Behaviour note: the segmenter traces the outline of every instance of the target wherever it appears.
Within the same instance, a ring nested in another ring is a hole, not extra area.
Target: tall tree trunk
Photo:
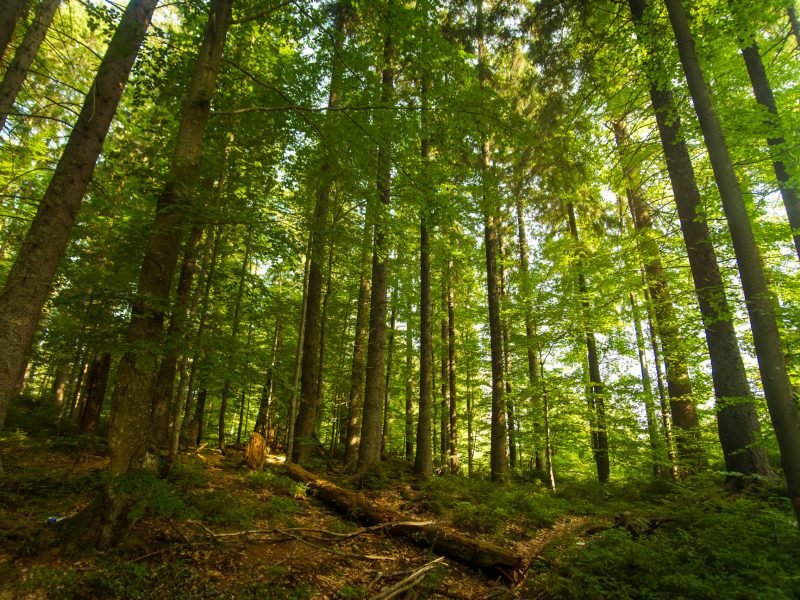
[[[298,330],[298,336],[296,350],[291,394],[286,423],[286,456],[287,460],[291,461],[294,455],[295,432],[294,430],[297,407],[298,390],[301,374],[305,332],[306,315],[308,303],[308,286],[310,270],[310,261],[308,257],[310,252],[310,240],[309,245],[306,250],[306,257],[304,265],[304,272],[300,324]]]
[[[319,181],[316,193],[316,203],[312,222],[310,226],[310,262],[305,330],[300,387],[300,401],[295,430],[295,441],[292,460],[297,463],[304,463],[313,444],[313,435],[320,403],[321,307],[324,253],[328,240],[328,218],[330,193],[334,178],[332,158],[326,156],[321,162],[319,169]],[[331,34],[334,44],[332,55],[328,104],[325,127],[330,129],[336,114],[344,65],[339,58],[344,41],[345,18],[348,11],[343,0],[334,6],[334,26]]]
[[[486,133],[482,133],[480,172],[481,176],[487,280],[492,388],[490,467],[492,481],[506,481],[508,469],[504,388],[504,367],[502,341],[501,306],[500,290],[501,286],[498,267],[498,251],[495,183],[491,171],[491,144]],[[487,87],[489,75],[486,63],[486,52],[484,34],[483,0],[477,0],[476,26],[478,46],[478,79],[482,90]]]
[[[449,452],[449,393],[448,370],[448,342],[447,287],[445,270],[442,277],[440,313],[440,372],[439,429],[441,433],[439,438],[440,458],[440,465],[447,465]],[[441,237],[446,237],[444,230]]]
[[[677,323],[666,276],[664,272],[659,246],[653,230],[652,215],[646,199],[643,195],[639,177],[630,161],[629,154],[630,139],[625,122],[618,120],[612,124],[626,184],[626,194],[636,234],[636,239],[657,321],[666,369],[666,378],[679,461],[684,469],[690,472],[707,464],[700,437],[699,422],[693,400],[686,355]]]
[[[234,313],[231,328],[231,338],[234,344],[236,343],[241,323],[242,303],[246,285],[246,277],[249,267],[252,236],[252,228],[248,227],[243,259],[239,273],[237,288],[234,304]],[[226,420],[227,404],[230,397],[232,384],[231,377],[236,365],[236,352],[230,350],[229,354],[221,399],[218,427],[218,443],[220,450],[225,451],[226,447]]]
[[[509,457],[509,464],[511,469],[515,469],[517,464],[517,425],[515,411],[515,406],[512,395],[511,370],[511,352],[508,317],[502,317],[503,366],[505,383],[505,398],[507,422]],[[505,266],[505,253],[502,234],[498,233],[498,248],[500,256],[500,288],[501,306],[505,306],[508,302]]]
[[[681,136],[681,122],[675,107],[671,88],[651,84],[650,95],[657,122],[692,273],[708,346],[717,405],[718,429],[728,472],[735,473],[767,475],[769,469],[765,452],[757,443],[760,428],[748,379],[743,363],[719,266],[702,208],[700,194],[688,149]],[[641,27],[646,5],[645,0],[629,0],[635,22]]]
[[[749,17],[746,10],[747,5],[739,0],[728,0],[729,5],[733,14],[739,36],[740,48],[751,83],[755,100],[768,112],[769,117],[764,124],[767,135],[767,142],[771,152],[774,172],[790,226],[796,253],[800,261],[800,201],[796,184],[792,182],[790,173],[783,159],[785,143],[782,126],[776,103],[766,70],[762,60]]]
[[[204,385],[198,392],[194,416],[192,421],[193,423],[192,431],[194,444],[197,446],[201,446],[203,435],[203,429],[205,414],[205,409],[207,397],[207,389]]]
[[[43,0],[21,43],[18,47],[13,58],[0,83],[0,131],[5,127],[7,118],[12,109],[40,46],[44,40],[47,32],[62,0]]]
[[[446,272],[447,278],[448,347],[448,371],[449,393],[449,440],[448,444],[449,452],[449,472],[455,475],[459,469],[457,426],[456,375],[455,325],[455,305],[453,279],[453,262],[452,257],[448,261]]]
[[[364,231],[362,239],[360,269],[360,280],[358,296],[350,384],[348,396],[348,412],[345,443],[344,462],[345,466],[350,469],[354,468],[357,460],[360,440],[361,414],[363,403],[363,396],[364,372],[366,352],[366,340],[369,312],[369,302],[371,281],[368,275],[369,260],[370,256],[372,211],[368,202],[365,216]]]
[[[274,383],[274,371],[282,340],[282,324],[277,320],[271,346],[271,354],[270,363],[266,371],[266,377],[265,382],[262,388],[260,403],[255,425],[254,430],[262,434],[267,441],[269,433],[267,426],[268,416],[272,402]]]
[[[556,491],[556,486],[553,461],[553,452],[551,434],[548,391],[544,374],[544,364],[541,359],[540,351],[537,347],[538,362],[540,367],[540,377],[542,385],[543,419],[545,439],[545,466],[546,470],[548,487],[554,492]]]
[[[604,398],[605,391],[600,372],[599,354],[597,348],[595,335],[590,323],[590,305],[588,299],[588,290],[582,262],[579,258],[577,262],[577,271],[578,285],[581,301],[584,334],[587,351],[587,358],[589,381],[588,386],[589,414],[592,448],[597,471],[598,480],[601,484],[608,482],[610,474],[610,468]],[[579,244],[579,239],[573,203],[568,203],[567,208],[570,233],[575,243]]]
[[[387,351],[386,370],[384,388],[384,395],[383,418],[381,442],[381,456],[386,457],[389,442],[390,414],[391,384],[393,353],[396,328],[397,300],[398,292],[398,288],[395,287],[392,294],[389,333],[387,345]]]
[[[467,460],[468,476],[472,477],[474,468],[474,449],[473,416],[474,400],[472,380],[471,376],[472,372],[470,356],[470,352],[467,352],[465,364],[466,385],[467,389],[466,399],[467,405]]]
[[[4,348],[0,356],[0,428],[2,428],[18,375],[23,368],[44,303],[49,295],[59,261],[66,248],[72,227],[136,56],[158,0],[131,0],[126,9],[105,54],[76,123],[0,294],[0,347]]]
[[[774,311],[773,301],[766,279],[742,193],[719,121],[713,107],[696,52],[687,17],[680,0],[665,0],[677,43],[681,61],[706,145],[731,236],[741,279],[763,385],[771,418],[779,445],[784,472],[796,517],[800,520],[800,416],[788,375]]]
[[[407,462],[413,462],[414,456],[413,402],[413,337],[410,320],[411,310],[409,305],[407,314],[405,340],[405,373],[406,381],[405,385],[404,440],[404,457]]]
[[[787,7],[787,14],[792,34],[795,39],[796,49],[800,52],[800,20],[798,17],[794,4],[794,0],[791,0],[792,4]]]
[[[431,414],[432,410],[432,373],[433,369],[431,288],[430,275],[430,252],[428,228],[428,213],[423,205],[420,223],[420,386],[414,470],[418,475],[429,476],[433,473],[433,447]],[[423,139],[421,146],[423,165],[427,162],[429,154],[428,139]]]
[[[82,435],[94,433],[98,424],[106,392],[111,363],[111,354],[107,352],[95,354],[88,372],[85,391],[85,400],[79,422],[79,433]]]
[[[373,229],[373,254],[369,328],[366,367],[366,382],[357,469],[358,473],[364,474],[374,468],[380,461],[380,446],[382,427],[382,403],[386,332],[388,247],[387,242],[388,211],[391,195],[391,172],[392,162],[391,111],[384,111],[378,118],[384,120],[381,124],[382,133],[378,150],[378,169],[376,181],[377,200],[381,205],[376,211]],[[394,3],[390,0],[386,9],[384,48],[380,105],[387,108],[392,106],[394,94],[394,58],[395,52],[392,33],[388,28],[393,21]]]
[[[190,86],[185,101],[169,177],[158,199],[155,222],[147,242],[139,276],[137,295],[134,300],[126,341],[131,349],[124,354],[118,367],[113,398],[109,444],[111,459],[109,484],[106,491],[110,506],[101,528],[98,544],[101,548],[116,544],[125,536],[132,522],[130,512],[132,500],[115,491],[115,480],[118,476],[151,467],[152,441],[152,396],[160,345],[163,335],[163,321],[178,257],[185,213],[190,206],[199,171],[202,143],[231,16],[231,0],[213,0]]]
[[[0,58],[1,60],[12,38],[17,25],[27,11],[28,5],[28,0],[0,0]]]
[[[536,350],[536,331],[532,307],[533,300],[530,279],[527,235],[525,227],[524,212],[521,199],[517,198],[516,205],[518,232],[519,257],[521,281],[521,287],[525,326],[526,351],[527,355],[529,392],[531,400],[531,405],[530,409],[534,416],[534,424],[532,453],[535,458],[535,468],[538,472],[544,469],[544,460],[541,448],[542,446],[540,439],[543,426],[540,414],[541,410],[541,391],[539,383],[539,375],[538,354]]]

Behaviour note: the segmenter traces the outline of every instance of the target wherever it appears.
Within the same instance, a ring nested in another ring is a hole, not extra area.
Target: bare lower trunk
[[[79,434],[84,435],[94,433],[97,427],[104,402],[111,364],[111,355],[108,351],[95,355],[89,369],[86,383],[85,400],[79,422]]]

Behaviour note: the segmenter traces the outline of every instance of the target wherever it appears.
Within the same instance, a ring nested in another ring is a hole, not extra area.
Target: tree
[[[739,182],[737,178],[722,129],[715,112],[697,55],[687,16],[680,0],[665,0],[684,72],[708,152],[735,252],[757,355],[763,385],[771,418],[781,452],[781,461],[795,513],[800,522],[800,417],[787,371],[777,326],[773,304]]]
[[[0,343],[4,349],[0,364],[0,428],[4,424],[9,402],[14,394],[14,387],[24,365],[43,306],[49,295],[59,261],[66,248],[71,230],[135,59],[158,0],[131,0],[127,7],[113,36],[61,157],[0,294]]]
[[[33,21],[27,30],[23,40],[16,50],[14,57],[7,69],[0,84],[0,130],[5,127],[7,117],[10,113],[38,50],[43,41],[60,4],[61,0],[44,0],[39,8]]]

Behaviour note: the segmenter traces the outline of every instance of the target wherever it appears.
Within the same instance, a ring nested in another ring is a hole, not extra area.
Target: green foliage
[[[633,512],[625,514],[624,523],[585,537],[569,536],[545,551],[531,568],[529,589],[542,591],[542,597],[553,598],[722,598],[795,598],[800,578],[796,566],[800,557],[797,533],[786,498],[776,496],[752,495],[728,496],[707,480],[689,487],[676,485],[668,494],[652,496],[650,505],[638,504]],[[632,507],[631,498],[625,498],[627,507]]]
[[[173,516],[186,514],[186,506],[181,498],[177,495],[173,486],[167,481],[148,470],[138,470],[119,477],[115,480],[115,492],[126,496],[132,501],[132,507],[130,513],[130,520],[135,521],[142,517],[145,513],[168,518]]]

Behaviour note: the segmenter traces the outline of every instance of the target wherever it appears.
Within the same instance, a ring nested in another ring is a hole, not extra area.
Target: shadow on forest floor
[[[63,553],[41,543],[55,537],[55,527],[48,520],[64,518],[84,507],[102,486],[107,460],[103,444],[73,438],[33,439],[18,431],[6,433],[0,442],[6,472],[0,480],[0,598],[187,598],[334,599],[390,597],[389,590],[405,580],[407,589],[396,598],[791,598],[800,595],[800,540],[787,499],[773,492],[727,493],[710,474],[683,485],[664,483],[599,486],[587,483],[567,484],[555,495],[535,483],[520,480],[504,487],[452,475],[418,483],[399,460],[390,464],[391,474],[360,482],[358,491],[372,501],[420,520],[438,520],[465,533],[515,550],[530,563],[521,581],[510,587],[450,560],[430,564],[437,556],[378,530],[365,530],[321,504],[303,485],[284,477],[269,464],[262,473],[249,470],[236,450],[225,456],[207,449],[184,455],[167,482],[152,494],[126,545],[111,552]],[[342,485],[354,485],[322,460],[311,468]]]

